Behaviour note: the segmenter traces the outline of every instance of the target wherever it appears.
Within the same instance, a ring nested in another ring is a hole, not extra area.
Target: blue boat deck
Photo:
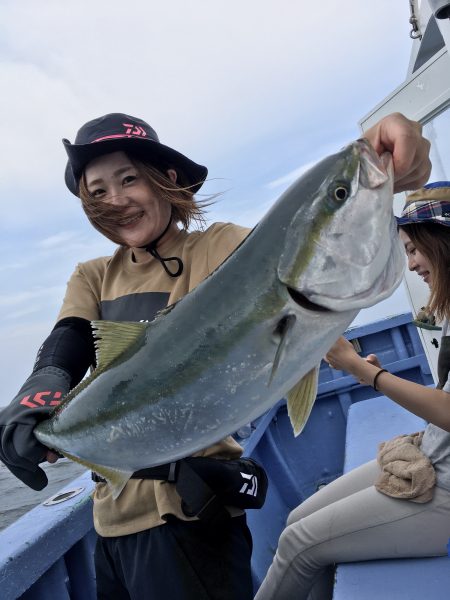
[[[399,433],[410,431],[410,421],[397,413],[398,408],[391,401],[375,398],[376,402],[386,402],[394,410],[384,418],[380,412],[378,428],[373,420],[370,436],[358,437],[360,429],[352,424],[367,420],[356,409],[360,407],[370,408],[371,399],[378,396],[370,387],[360,385],[353,377],[331,369],[323,362],[320,369],[319,394],[306,427],[298,438],[293,437],[284,400],[240,432],[239,442],[244,446],[245,454],[261,462],[268,472],[269,488],[266,504],[260,511],[248,511],[248,519],[254,542],[252,565],[255,588],[259,586],[271,562],[288,513],[321,486],[330,482],[358,462],[375,457],[376,443],[389,438],[392,427]],[[2,600],[22,599],[31,600],[89,599],[95,597],[92,555],[95,536],[92,529],[92,509],[90,495],[94,487],[87,472],[65,489],[84,488],[78,495],[53,506],[39,505],[0,533],[0,587]],[[378,355],[383,366],[399,376],[427,385],[434,384],[417,332],[408,313],[350,330],[345,335],[350,339],[357,339],[363,355],[373,352]],[[416,597],[417,587],[411,581],[410,571],[403,573],[402,561],[374,561],[370,563],[338,566],[335,600],[372,600],[373,581],[379,582],[380,573],[374,575],[382,562],[390,577],[397,572],[400,586],[407,590],[406,595],[383,595],[378,597],[401,599]],[[448,597],[449,581],[440,576],[442,565],[437,576],[434,572],[436,594],[432,597],[438,599]],[[419,559],[420,563],[432,560],[439,560],[450,576],[450,566],[446,559]],[[382,428],[390,423],[391,429]]]

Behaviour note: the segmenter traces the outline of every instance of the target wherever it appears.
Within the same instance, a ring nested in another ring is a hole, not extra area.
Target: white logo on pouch
[[[244,483],[242,487],[239,492],[240,493],[256,496],[257,492],[258,484],[256,476],[240,472],[242,478],[249,481]]]

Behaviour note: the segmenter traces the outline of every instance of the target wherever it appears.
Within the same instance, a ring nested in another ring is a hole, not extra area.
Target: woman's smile
[[[122,244],[129,247],[143,247],[156,239],[164,232],[170,220],[172,207],[166,199],[162,198],[124,152],[120,151],[100,156],[89,163],[85,170],[86,186],[94,199],[123,210],[123,214],[117,218],[115,225]]]
[[[118,226],[122,228],[128,228],[130,229],[134,227],[141,219],[144,215],[144,214],[143,210],[138,213],[124,218],[118,222]]]
[[[417,249],[408,235],[404,230],[400,229],[399,234],[404,246],[407,257],[409,270],[414,272],[430,287],[432,284],[432,266],[428,258]]]

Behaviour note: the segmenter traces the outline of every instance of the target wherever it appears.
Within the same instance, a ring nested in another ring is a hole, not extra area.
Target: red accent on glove
[[[25,395],[19,403],[30,408],[37,408],[41,406],[58,406],[61,402],[60,398],[63,392],[44,391],[35,393],[32,399],[30,401],[30,395]],[[44,398],[44,396],[49,396],[52,395],[52,398]]]

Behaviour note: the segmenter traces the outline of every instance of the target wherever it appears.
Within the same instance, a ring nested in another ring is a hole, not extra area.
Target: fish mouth
[[[297,290],[291,287],[287,286],[287,290],[289,294],[296,304],[301,307],[308,311],[319,312],[333,312],[328,308],[315,303],[310,300],[303,294]]]

